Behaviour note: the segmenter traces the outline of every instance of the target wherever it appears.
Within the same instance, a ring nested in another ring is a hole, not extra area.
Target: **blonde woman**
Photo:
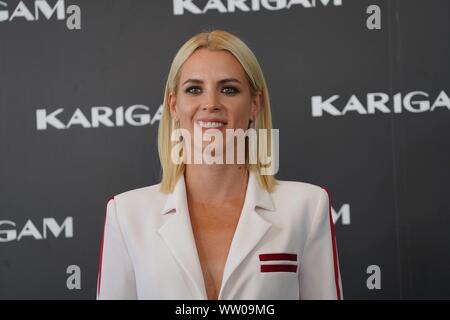
[[[250,146],[247,139],[245,146],[246,155],[244,163],[236,161],[221,163],[192,162],[186,148],[191,147],[197,150],[208,146],[207,141],[186,138],[197,131],[203,134],[214,132],[225,137],[226,130],[272,129],[268,88],[256,57],[244,42],[234,35],[221,30],[196,34],[180,48],[171,65],[165,89],[162,118],[160,122],[158,144],[163,174],[159,184],[132,190],[118,194],[108,200],[97,285],[97,299],[332,299],[342,299],[342,289],[336,245],[330,209],[330,199],[326,189],[305,182],[277,181],[274,175],[262,174],[263,166],[260,160],[250,163],[248,155]],[[173,132],[183,129],[185,134],[175,141]],[[178,141],[182,146],[180,153],[173,151]],[[173,158],[176,153],[185,156],[181,162]],[[225,151],[234,140],[225,138]],[[214,153],[222,153],[219,147]],[[267,139],[269,147],[273,140]]]

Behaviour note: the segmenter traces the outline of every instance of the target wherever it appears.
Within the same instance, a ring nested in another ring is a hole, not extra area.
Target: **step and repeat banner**
[[[330,191],[345,299],[395,299],[450,298],[450,203],[450,36],[450,1],[400,0],[163,0],[156,1],[135,0],[0,0],[0,299],[95,299],[101,240],[107,199],[117,193],[158,183],[162,174],[157,153],[157,135],[165,82],[173,56],[185,41],[198,32],[222,29],[239,36],[256,54],[266,77],[271,99],[274,127],[280,130],[280,165],[277,179],[308,182],[325,187]]]

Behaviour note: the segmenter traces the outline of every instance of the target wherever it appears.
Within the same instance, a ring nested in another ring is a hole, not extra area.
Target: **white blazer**
[[[303,182],[281,181],[273,192],[269,193],[259,185],[255,174],[250,173],[243,209],[233,237],[224,269],[218,300],[303,299],[343,299],[342,288],[336,244],[331,216],[331,207],[327,190],[315,185]],[[143,187],[118,194],[108,200],[104,228],[97,285],[97,299],[207,299],[205,285],[189,216],[184,176],[177,183],[173,193],[167,195],[158,190],[159,185]]]

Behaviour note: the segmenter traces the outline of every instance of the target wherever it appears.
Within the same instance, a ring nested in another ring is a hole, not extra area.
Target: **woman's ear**
[[[173,119],[177,119],[176,101],[176,97],[175,93],[171,91],[168,96],[168,100],[169,110]]]
[[[255,95],[252,98],[251,116],[251,120],[254,121],[256,120],[257,115],[260,111],[261,109],[263,96],[261,91],[257,91]]]

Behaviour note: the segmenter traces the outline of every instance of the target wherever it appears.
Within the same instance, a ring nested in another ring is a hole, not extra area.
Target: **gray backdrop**
[[[159,107],[162,103],[164,86],[171,60],[180,46],[190,37],[200,31],[220,28],[240,36],[257,55],[268,82],[275,128],[280,128],[280,164],[279,179],[304,181],[327,187],[331,193],[345,299],[395,299],[450,298],[449,210],[450,152],[450,59],[450,1],[374,0],[298,1],[287,8],[290,1],[256,0],[260,10],[251,7],[252,1],[242,1],[251,10],[231,10],[234,0],[209,1],[27,0],[1,0],[0,5],[0,299],[94,299],[103,223],[108,196],[159,182],[160,172],[156,145]],[[79,266],[82,288],[69,289],[67,285],[71,265]],[[370,5],[378,5],[382,29],[368,29],[366,21],[377,12],[365,12]],[[78,7],[80,11],[79,29],[70,29],[74,18]],[[97,121],[96,113],[113,113],[109,120]],[[381,280],[379,288],[368,286],[377,274]],[[370,267],[376,265],[381,271],[373,276]],[[226,10],[218,11],[220,3]]]

